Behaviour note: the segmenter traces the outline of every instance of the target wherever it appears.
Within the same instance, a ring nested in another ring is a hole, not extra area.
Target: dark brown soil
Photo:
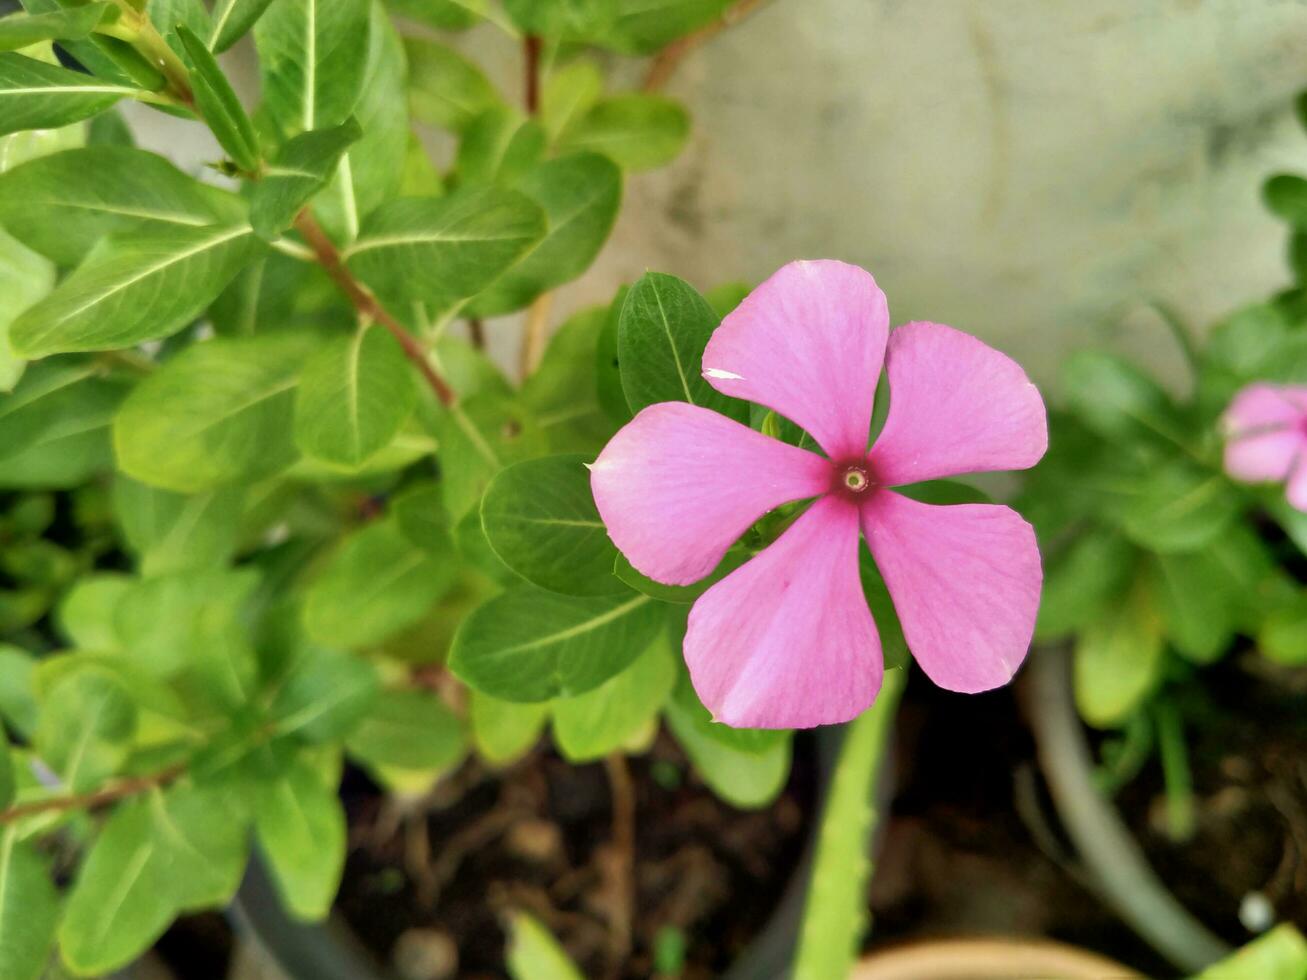
[[[503,915],[512,908],[532,911],[564,944],[588,977],[649,977],[673,946],[684,940],[684,978],[718,977],[766,923],[799,861],[816,793],[815,755],[807,738],[796,741],[796,761],[789,785],[772,807],[745,813],[723,804],[695,779],[673,740],[663,735],[648,756],[628,760],[635,815],[633,849],[613,845],[624,830],[613,814],[612,775],[603,764],[571,766],[543,747],[509,770],[496,773],[473,761],[407,815],[397,814],[362,776],[348,780],[344,793],[354,837],[338,907],[365,943],[394,968],[401,959],[445,962],[464,978],[502,976],[504,959]]]

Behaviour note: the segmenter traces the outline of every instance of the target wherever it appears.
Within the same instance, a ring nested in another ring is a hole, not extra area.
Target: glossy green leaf
[[[512,914],[510,921],[509,943],[506,955],[506,967],[512,980],[582,980],[584,975],[570,959],[561,945],[536,918],[526,913],[519,911]]]
[[[346,749],[352,757],[369,766],[423,772],[445,771],[460,762],[466,750],[466,736],[462,722],[436,694],[419,690],[383,691],[346,741]]]
[[[287,228],[303,206],[331,181],[344,152],[363,135],[357,121],[352,117],[339,126],[303,132],[286,142],[255,187],[251,202],[251,223],[258,234],[267,239],[275,239]]]
[[[144,484],[119,473],[114,482],[113,495],[114,514],[128,547],[137,558],[141,573],[147,576],[224,564],[236,549],[245,497],[243,488],[231,487],[189,495],[175,493]]]
[[[504,700],[531,702],[584,693],[626,668],[650,643],[663,622],[661,606],[644,596],[625,595],[576,598],[525,587],[497,596],[478,608],[465,620],[456,634],[449,661],[451,670],[472,687]]]
[[[371,18],[371,0],[274,0],[254,25],[254,38],[259,55],[263,100],[262,111],[283,136],[341,125],[350,116],[360,97],[367,64]]]
[[[10,332],[12,346],[23,357],[41,357],[56,353],[120,348],[171,335],[194,320],[262,246],[246,224],[195,227],[179,225],[139,230],[108,239],[95,246],[84,262],[47,297],[33,305],[13,323]]]
[[[715,391],[702,376],[702,353],[720,320],[710,306],[689,284],[671,275],[648,272],[628,291],[621,310],[618,332],[618,351],[622,388],[632,409],[637,411],[651,404],[667,401],[682,401],[698,405],[742,421],[747,418],[748,404]]]
[[[329,912],[341,879],[346,853],[346,817],[334,789],[325,783],[321,774],[302,759],[294,759],[278,773],[255,783],[253,798],[256,837],[279,894],[288,912],[297,919],[311,921],[323,919]]]
[[[471,305],[473,312],[489,316],[521,308],[541,293],[576,279],[589,268],[610,234],[620,206],[622,194],[622,174],[615,164],[599,154],[580,153],[549,161],[531,170],[514,186],[538,204],[547,218],[547,232],[521,259]]]
[[[350,535],[310,585],[306,596],[305,623],[309,635],[323,643],[353,648],[377,644],[420,620],[450,585],[454,571],[448,558],[440,558],[412,543],[392,520],[372,524]]]
[[[0,18],[0,51],[14,51],[45,40],[78,40],[87,37],[106,17],[113,5],[106,3],[90,3],[80,7],[71,7],[43,14],[17,14]]]
[[[544,438],[517,400],[494,393],[487,392],[439,410],[432,421],[432,429],[439,444],[443,467],[442,482],[446,508],[455,522],[478,506],[491,479],[504,467],[534,454]]]
[[[305,454],[328,463],[356,468],[391,442],[411,415],[416,397],[412,369],[396,341],[380,326],[358,328],[352,336],[336,338],[322,348],[305,366],[296,397],[295,418],[295,441]]]
[[[238,215],[240,204],[234,196],[194,180],[158,155],[129,147],[94,145],[55,153],[33,159],[0,175],[0,223],[20,241],[59,264],[74,265],[104,236],[149,226],[180,226],[198,228]]]
[[[291,735],[312,743],[339,741],[354,732],[361,720],[373,710],[380,690],[379,674],[370,663],[357,655],[327,648],[306,646],[301,651],[268,711],[277,735]]]
[[[488,762],[499,765],[514,761],[527,753],[539,738],[549,716],[549,701],[530,704],[501,700],[473,688],[470,692],[468,718],[472,728],[472,741],[479,755]]]
[[[893,729],[897,706],[907,677],[905,669],[887,671],[880,691],[872,707],[848,725],[829,787],[818,832],[814,865],[803,914],[793,973],[795,980],[813,980],[850,975],[868,922],[866,888],[872,872],[871,850],[873,833],[880,815],[875,805],[876,789],[889,764]]]
[[[569,595],[607,595],[627,591],[612,571],[617,554],[594,503],[584,457],[572,455],[548,457],[520,462],[501,471],[489,484],[481,505],[481,516],[487,539],[499,558],[509,567],[537,586]]]
[[[524,195],[512,191],[486,188],[461,190],[442,198],[414,198],[391,200],[377,209],[364,224],[358,241],[343,253],[350,269],[385,296],[443,304],[478,293],[511,267],[545,232],[545,217],[537,205]]]
[[[137,386],[123,405],[114,423],[114,445],[121,470],[142,482],[183,493],[198,492],[272,475],[289,465],[297,456],[292,436],[294,390],[302,359],[312,342],[306,335],[283,332],[254,337],[219,338],[189,347]]]
[[[11,825],[0,830],[0,975],[12,980],[37,980],[46,975],[46,966],[53,948],[60,911],[59,899],[45,861],[32,844],[18,840],[18,827]]]
[[[258,139],[252,123],[218,63],[203,41],[184,24],[178,24],[177,35],[191,63],[191,84],[200,113],[220,144],[238,167],[247,172],[257,171],[260,158]]]
[[[71,674],[56,684],[42,700],[40,720],[35,742],[42,759],[61,777],[64,784],[76,793],[93,787],[116,772],[126,758],[130,740],[136,731],[137,713],[129,692],[123,684],[106,672],[95,670],[82,670]]]
[[[1075,649],[1073,677],[1076,704],[1084,720],[1097,727],[1113,727],[1121,724],[1138,708],[1160,680],[1165,652],[1160,621],[1144,579],[1140,580],[1113,612],[1094,621],[1080,632]]]
[[[565,758],[574,763],[597,760],[624,747],[645,732],[653,733],[655,721],[676,684],[678,651],[672,650],[665,633],[657,636],[651,645],[628,667],[599,686],[583,694],[555,700],[552,706],[554,740]]]
[[[12,51],[0,52],[0,135],[25,130],[58,128],[90,117],[112,105],[123,97],[145,94],[130,86],[104,81],[86,74],[43,62]]]
[[[409,65],[410,99],[413,113],[420,120],[457,131],[466,126],[482,112],[500,103],[500,98],[493,86],[477,66],[450,47],[428,39],[406,38],[405,45]]]
[[[668,164],[681,152],[689,136],[690,123],[688,114],[678,102],[663,96],[640,93],[631,93],[601,99],[584,115],[562,133],[559,139],[559,152],[590,151],[606,155],[625,170],[640,171],[654,169]]]

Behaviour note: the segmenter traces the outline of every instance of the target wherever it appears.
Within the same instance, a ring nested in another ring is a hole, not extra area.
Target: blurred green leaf
[[[726,12],[736,0],[616,0],[617,16],[606,38],[607,43],[618,50],[631,54],[649,54],[679,38],[706,26]]]
[[[113,513],[128,548],[137,558],[141,574],[148,576],[224,564],[235,552],[246,493],[238,486],[189,495],[158,489],[118,473],[113,485]]]
[[[599,335],[607,318],[607,308],[597,307],[576,314],[563,323],[553,335],[538,367],[523,382],[521,396],[523,404],[532,412],[552,451],[559,453],[584,452],[590,459],[612,435],[613,427],[599,404],[595,376],[595,365]]]
[[[315,646],[303,646],[268,711],[276,733],[281,736],[292,735],[311,743],[339,741],[351,735],[366,716],[374,709],[380,690],[380,679],[376,670],[369,662],[354,654]]]
[[[53,129],[90,117],[112,105],[124,96],[141,94],[137,88],[105,81],[10,51],[0,51],[0,135],[24,130]]]
[[[451,517],[456,521],[478,506],[491,479],[506,466],[536,454],[544,439],[527,413],[515,399],[488,392],[438,410],[431,427],[440,447],[445,505]]]
[[[469,685],[495,697],[522,702],[542,701],[561,696],[572,696],[593,689],[628,666],[649,645],[663,621],[661,606],[644,596],[622,595],[590,597],[564,596],[524,586],[495,597],[471,613],[457,632],[448,662],[452,671]]]
[[[504,7],[512,21],[522,32],[553,41],[588,41],[603,35],[615,21],[617,6],[612,0],[504,0]]]
[[[1145,579],[1139,578],[1129,594],[1112,612],[1090,623],[1080,632],[1075,649],[1073,678],[1076,704],[1083,718],[1091,725],[1102,728],[1119,726],[1142,703],[1161,679],[1164,654],[1161,625]]]
[[[248,851],[249,815],[242,810],[243,804],[225,785],[198,785],[186,782],[149,794],[148,800],[154,840],[157,844],[158,877],[172,905],[179,913],[224,906],[233,898],[244,873]]]
[[[137,712],[129,693],[122,683],[105,671],[81,670],[68,676],[57,683],[41,701],[41,712],[34,742],[41,757],[60,777],[70,792],[80,792],[96,786],[115,773],[126,759],[130,741],[136,730]]]
[[[465,30],[480,21],[485,11],[487,0],[390,0],[390,6],[402,15],[437,30],[448,31]]]
[[[654,169],[668,164],[680,153],[688,138],[690,123],[688,114],[678,102],[662,96],[640,93],[631,93],[599,99],[587,113],[562,132],[559,138],[559,152],[589,150],[606,155],[625,170],[640,171]]]
[[[691,604],[711,587],[752,557],[747,549],[738,546],[729,550],[718,565],[708,576],[689,586],[666,585],[649,578],[635,569],[624,555],[617,553],[612,573],[629,587],[660,601],[681,604]]]
[[[1268,179],[1263,186],[1262,193],[1267,207],[1276,215],[1294,226],[1307,226],[1307,180],[1297,175],[1279,174]]]
[[[609,595],[627,591],[612,570],[617,554],[595,506],[583,457],[569,454],[519,462],[501,471],[489,484],[481,505],[481,518],[488,542],[502,561],[535,586],[570,595]]]
[[[539,123],[523,116],[521,112],[507,106],[497,105],[482,111],[464,127],[459,143],[455,171],[460,185],[487,184],[514,187],[523,175],[539,162],[544,151],[545,137]]]
[[[65,595],[59,603],[56,616],[60,631],[75,648],[89,652],[111,652],[121,649],[122,641],[115,622],[118,606],[133,584],[132,577],[119,573],[106,572],[83,576]]]
[[[285,143],[253,190],[250,215],[252,226],[259,235],[273,241],[288,227],[304,205],[324,188],[331,179],[348,147],[361,137],[362,132],[356,120],[351,116],[342,125],[302,132]]]
[[[409,64],[410,102],[413,113],[419,120],[459,132],[485,110],[500,104],[501,100],[493,86],[478,67],[448,46],[428,39],[405,38],[405,47]]]
[[[1270,660],[1288,666],[1298,666],[1307,665],[1307,596],[1298,590],[1291,600],[1279,605],[1268,614],[1257,630],[1257,642],[1259,651]]]
[[[114,8],[110,3],[89,3],[84,6],[67,8],[42,14],[15,14],[0,18],[0,51],[14,51],[44,40],[77,40],[88,37]]]
[[[1099,435],[1110,440],[1140,440],[1167,446],[1184,444],[1186,437],[1174,403],[1153,379],[1122,359],[1100,352],[1081,352],[1071,357],[1063,368],[1063,382],[1068,402],[1080,421]]]
[[[11,825],[0,829],[0,975],[10,980],[38,980],[46,975],[46,966],[53,948],[60,911],[60,903],[46,862],[32,844],[18,840],[18,826]]]
[[[506,957],[506,967],[512,980],[582,980],[583,976],[580,970],[570,959],[561,945],[538,920],[524,912],[512,912],[509,924],[509,942]]]
[[[1077,538],[1066,547],[1045,558],[1046,566],[1044,584],[1035,635],[1041,641],[1053,640],[1075,632],[1115,610],[1115,601],[1126,588],[1134,568],[1137,554],[1136,548],[1114,531],[1095,527]]]
[[[305,366],[297,392],[295,410],[295,440],[301,450],[307,455],[343,467],[358,467],[391,442],[411,415],[416,397],[411,367],[396,341],[382,327],[362,325],[349,337],[336,338],[322,347]]]
[[[550,702],[520,703],[500,700],[473,688],[470,692],[470,706],[469,717],[473,742],[478,753],[491,764],[506,764],[515,760],[528,751],[538,739],[550,711]]]
[[[1254,939],[1228,957],[1204,970],[1194,980],[1307,980],[1307,941],[1294,924],[1286,922],[1276,926],[1263,935]]]
[[[650,645],[632,664],[597,687],[581,695],[554,700],[552,707],[554,739],[563,755],[569,762],[578,763],[597,760],[624,747],[644,732],[653,732],[656,719],[672,691],[677,679],[677,652],[672,650],[665,632],[659,634]]]
[[[22,313],[10,328],[11,345],[20,355],[34,358],[56,353],[120,348],[174,334],[194,320],[262,246],[246,224],[195,227],[180,225],[154,227],[112,237],[95,246],[84,262],[49,295]]]
[[[213,53],[219,54],[225,51],[247,34],[268,7],[271,0],[218,0],[213,9],[212,26],[207,38],[207,45]]]
[[[1222,533],[1237,516],[1242,506],[1238,493],[1222,474],[1204,471],[1182,460],[1155,466],[1141,479],[1134,494],[1125,501],[1119,512],[1124,531],[1136,543],[1160,553],[1190,552],[1205,546]]]
[[[189,347],[139,384],[125,401],[114,422],[114,442],[119,468],[130,476],[151,485],[183,493],[198,492],[270,476],[290,465],[297,455],[292,435],[294,392],[303,358],[313,339],[300,333],[278,332],[254,337],[218,338]]]
[[[0,718],[20,736],[31,739],[38,724],[39,711],[33,689],[34,659],[30,653],[15,646],[0,644]]]
[[[327,917],[340,883],[346,852],[346,821],[343,809],[333,787],[329,787],[318,772],[302,758],[293,758],[278,772],[255,782],[253,798],[256,836],[278,892],[287,910],[294,918],[304,921],[317,921]]]
[[[356,648],[377,644],[419,621],[451,583],[454,571],[451,563],[412,543],[393,520],[371,524],[349,535],[310,585],[306,595],[305,624],[310,636],[325,644]]]
[[[99,377],[94,365],[61,359],[31,365],[12,393],[0,397],[0,459],[14,458],[15,454],[36,446],[54,443],[63,437],[102,428],[112,418],[125,392],[124,385]]]
[[[541,92],[540,121],[550,141],[555,141],[577,120],[585,116],[603,94],[603,76],[598,67],[591,61],[579,59],[549,73],[543,83]]]
[[[21,378],[27,362],[15,353],[9,345],[9,329],[14,319],[35,302],[49,293],[55,283],[55,270],[52,263],[23,244],[0,228],[0,392],[11,392]]]
[[[346,741],[346,749],[352,757],[369,766],[424,772],[443,772],[460,762],[466,750],[466,737],[462,722],[435,694],[418,690],[390,690],[382,692]]]

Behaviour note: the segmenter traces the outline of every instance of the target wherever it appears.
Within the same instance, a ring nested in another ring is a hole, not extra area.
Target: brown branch
[[[636,804],[633,783],[625,757],[619,752],[606,756],[604,761],[612,799],[612,813],[611,870],[614,885],[613,906],[610,910],[610,956],[615,965],[622,962],[630,955],[635,901],[634,884]]]
[[[8,825],[21,819],[49,812],[59,812],[75,809],[94,809],[130,796],[167,785],[185,773],[185,766],[177,765],[148,776],[132,777],[92,792],[46,799],[13,806],[0,812],[0,826]]]
[[[527,113],[533,116],[538,112],[539,106],[540,78],[540,64],[542,44],[541,39],[534,35],[527,35],[523,41],[524,65],[524,100]]]
[[[479,350],[484,350],[486,345],[486,341],[483,321],[481,317],[470,317],[467,322],[470,341],[473,346]]]
[[[520,354],[519,366],[521,378],[525,380],[538,366],[543,355],[550,313],[552,307],[554,295],[551,290],[541,294],[535,299],[527,310]]]
[[[392,334],[410,360],[415,364],[440,401],[445,405],[452,405],[456,399],[454,391],[433,367],[426,352],[416,338],[386,310],[373,294],[362,285],[345,266],[335,245],[314,218],[307,207],[295,219],[294,226],[302,235],[322,267],[350,301],[361,316],[381,324]]]
[[[717,19],[699,30],[673,42],[661,50],[655,57],[649,67],[641,89],[646,92],[660,91],[670,79],[685,58],[694,50],[727,28],[737,24],[761,6],[762,0],[739,0]]]

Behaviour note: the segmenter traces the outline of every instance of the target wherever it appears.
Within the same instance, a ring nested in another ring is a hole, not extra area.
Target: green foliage
[[[363,135],[356,120],[352,117],[339,126],[300,133],[285,143],[254,190],[250,212],[251,224],[259,235],[270,240],[276,239],[290,224],[303,205],[324,188],[335,173],[338,165],[350,145]]]
[[[220,144],[228,153],[237,166],[250,173],[258,169],[260,157],[257,136],[252,123],[213,55],[196,34],[183,23],[177,26],[177,35],[192,65],[192,86],[200,112]]]
[[[0,130],[0,135],[26,130],[58,128],[90,117],[108,108],[125,96],[142,94],[130,86],[103,81],[11,51],[0,52]]]
[[[88,37],[103,21],[112,20],[115,15],[113,5],[106,3],[89,3],[84,6],[66,8],[48,13],[31,15],[15,14],[0,19],[0,51],[12,51],[30,46],[42,41],[57,39],[78,40]]]
[[[1244,946],[1228,957],[1204,970],[1194,980],[1241,980],[1246,977],[1258,977],[1264,980],[1304,980],[1307,976],[1307,941],[1293,923],[1282,923]]]
[[[516,912],[511,917],[506,967],[512,980],[580,980],[583,976],[580,970],[569,958],[560,944],[537,919],[524,912]]]
[[[680,153],[689,135],[689,117],[678,103],[664,97],[640,92],[600,99],[582,116],[562,131],[559,137],[560,149],[566,151],[589,151],[605,154],[625,170],[643,171],[667,165]]]

